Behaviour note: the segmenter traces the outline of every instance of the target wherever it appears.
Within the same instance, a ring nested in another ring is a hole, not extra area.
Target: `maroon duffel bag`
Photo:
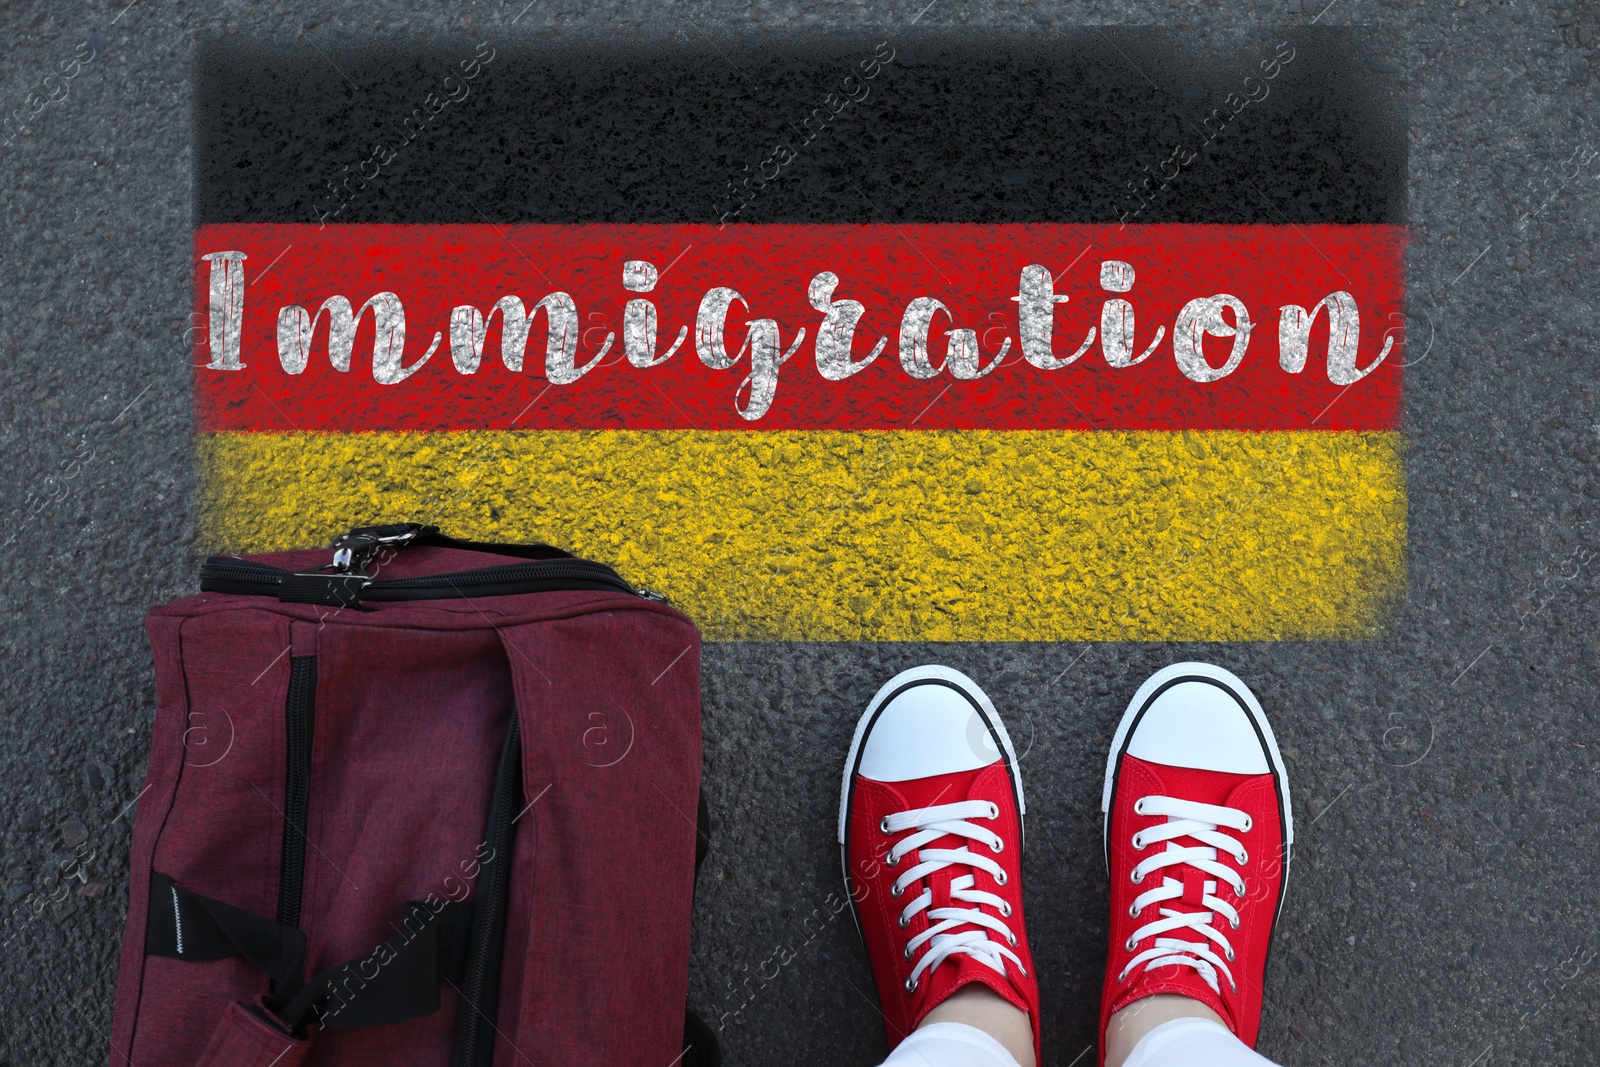
[[[691,905],[700,822],[699,632],[686,617],[605,567],[549,548],[458,542],[430,527],[405,524],[352,531],[330,549],[206,560],[200,594],[152,610],[146,624],[155,654],[158,705],[149,768],[134,827],[128,916],[115,1009],[111,1064],[225,1067],[337,1065],[649,1065],[686,1062],[684,1037]]]

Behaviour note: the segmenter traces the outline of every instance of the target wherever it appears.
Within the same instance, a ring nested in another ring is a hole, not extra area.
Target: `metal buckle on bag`
[[[335,550],[333,561],[312,572],[291,573],[284,576],[279,589],[280,600],[287,602],[323,604],[365,610],[360,604],[362,591],[375,581],[367,569],[382,547],[403,545],[426,533],[437,533],[437,527],[414,523],[404,523],[354,529],[336,539],[331,545]]]
[[[437,532],[437,527],[413,523],[404,523],[354,529],[336,539],[331,545],[335,550],[333,561],[322,570],[335,569],[342,575],[367,578],[367,567],[383,546],[403,546],[425,532]]]

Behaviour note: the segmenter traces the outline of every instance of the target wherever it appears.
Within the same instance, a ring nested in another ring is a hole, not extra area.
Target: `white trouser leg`
[[[1184,1018],[1170,1021],[1154,1028],[1137,1043],[1125,1062],[1124,1067],[1277,1067],[1273,1063],[1249,1048],[1224,1026],[1209,1019]]]
[[[880,1067],[1018,1067],[1016,1059],[993,1037],[981,1030],[965,1024],[952,1022],[938,1022],[919,1027],[898,1045]]]

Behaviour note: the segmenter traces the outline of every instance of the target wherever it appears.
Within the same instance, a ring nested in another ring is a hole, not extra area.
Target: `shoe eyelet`
[[[1004,844],[1003,840],[997,837],[990,847],[994,853],[999,854],[1004,851]]]
[[[1145,814],[1144,807],[1144,799],[1142,798],[1134,802],[1133,809],[1135,813],[1141,815]]]
[[[907,929],[909,925],[909,916],[902,915],[898,921],[898,925],[901,930]]]
[[[1139,909],[1136,906],[1130,905],[1128,912],[1130,918],[1137,918],[1140,913]]]
[[[1002,886],[1006,885],[1008,880],[1004,870],[1002,869],[996,876],[995,880],[997,885]]]
[[[1119,983],[1123,982],[1127,976],[1128,971],[1126,968],[1118,974],[1116,981]]]
[[[1007,937],[1010,946],[1014,948],[1018,945],[1018,938],[1013,934],[1008,934]]]
[[[1013,909],[1011,907],[1008,903],[1002,900],[1000,907],[1000,913],[1003,918],[1009,918],[1012,914]]]
[[[918,983],[915,979],[907,979],[904,985],[904,987],[907,993],[912,993],[916,991]]]
[[[1130,875],[1130,879],[1133,884],[1139,884],[1143,881],[1143,876],[1136,868]]]
[[[1125,947],[1127,951],[1131,952],[1135,950],[1136,944],[1135,940],[1131,937],[1125,942]]]
[[[1238,919],[1231,919],[1230,922],[1231,924],[1231,928],[1236,930],[1240,928],[1240,923]]]
[[[890,834],[891,832],[888,826],[888,818],[886,815],[880,822],[880,831],[886,835]]]
[[[1248,863],[1248,850],[1241,849],[1237,858],[1240,865]]]
[[[991,821],[997,819],[1000,813],[998,805],[992,802],[989,805],[989,813],[988,817]]]
[[[1230,947],[1226,952],[1226,958],[1229,963],[1234,962],[1235,958],[1235,953]]]
[[[903,888],[896,884],[891,886],[890,893],[891,898],[897,899],[903,895]]]
[[[903,958],[906,962],[910,962],[912,958],[912,950],[909,943],[903,951]]]
[[[896,866],[900,858],[896,853],[891,850],[887,855],[885,859],[885,866],[892,867]]]
[[[1024,979],[1028,978],[1028,974],[1025,968],[1018,964],[1018,968],[1021,975]]]
[[[1134,850],[1139,851],[1144,848],[1144,842],[1141,833],[1135,833],[1131,839],[1131,843]]]
[[[1251,830],[1254,822],[1250,816],[1246,815],[1243,829],[1246,833]]]

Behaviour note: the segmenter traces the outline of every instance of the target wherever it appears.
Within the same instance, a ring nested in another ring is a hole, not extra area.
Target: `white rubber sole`
[[[844,766],[837,830],[837,840],[843,850],[852,782],[854,777],[862,742],[877,713],[891,697],[911,684],[928,681],[948,683],[970,698],[977,706],[981,716],[1000,740],[1015,788],[1019,812],[1019,823],[1025,823],[1025,806],[1019,765],[1012,742],[994,706],[984,691],[969,677],[954,669],[938,665],[925,665],[900,672],[881,686],[859,718]],[[848,885],[848,859],[842,856]]]
[[[1175,679],[1185,677],[1201,677],[1218,683],[1238,698],[1248,711],[1265,746],[1279,787],[1285,828],[1285,882],[1288,874],[1288,853],[1293,843],[1293,823],[1288,776],[1274,735],[1258,700],[1241,679],[1221,667],[1199,662],[1180,662],[1159,670],[1143,683],[1130,702],[1120,721],[1110,747],[1102,791],[1103,837],[1108,836],[1110,804],[1117,765],[1126,743],[1128,733],[1146,702],[1161,688]]]

